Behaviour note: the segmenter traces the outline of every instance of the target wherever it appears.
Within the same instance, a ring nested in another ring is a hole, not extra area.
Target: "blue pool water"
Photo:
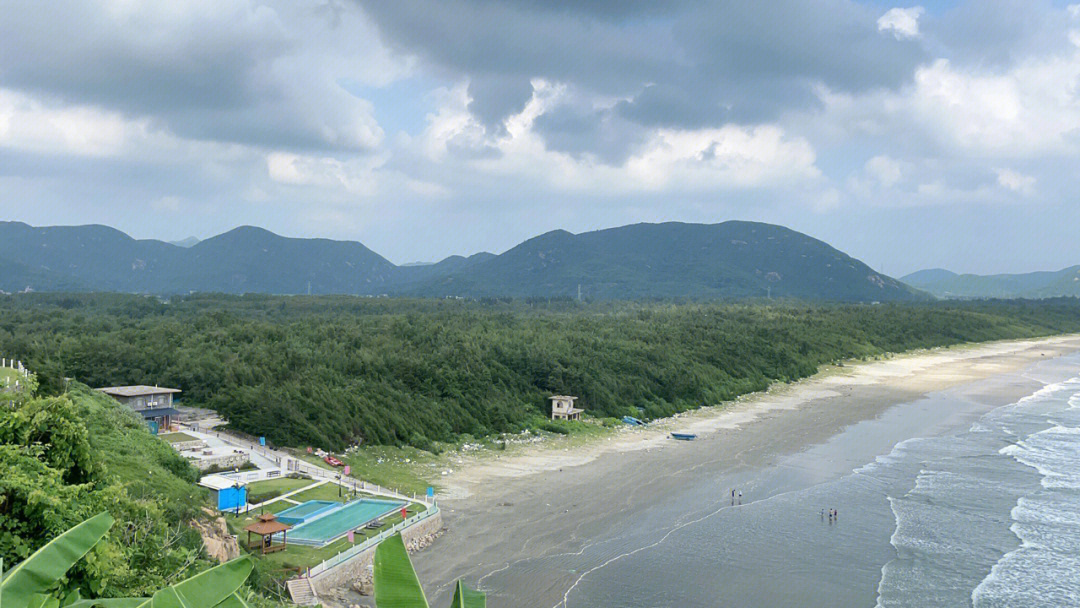
[[[404,507],[406,502],[368,499],[361,499],[347,503],[340,507],[321,513],[288,531],[288,541],[303,544],[324,545],[344,535],[350,530],[355,530],[378,518],[385,516]]]

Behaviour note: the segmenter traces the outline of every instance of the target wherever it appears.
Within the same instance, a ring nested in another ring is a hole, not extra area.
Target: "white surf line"
[[[569,595],[586,576],[611,564],[623,558],[657,546],[663,543],[674,533],[684,528],[708,519],[726,509],[735,509],[746,506],[767,502],[780,497],[805,491],[836,481],[830,480],[802,488],[783,492],[744,504],[724,505],[709,513],[696,519],[677,525],[671,529],[655,542],[614,557],[582,573],[568,589],[564,594],[563,600],[553,605],[552,608],[566,608]]]

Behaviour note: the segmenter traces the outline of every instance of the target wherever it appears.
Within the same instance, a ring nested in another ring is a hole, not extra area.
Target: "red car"
[[[343,462],[332,456],[328,455],[328,456],[324,457],[324,461],[328,464],[332,466],[337,467],[343,466]]]

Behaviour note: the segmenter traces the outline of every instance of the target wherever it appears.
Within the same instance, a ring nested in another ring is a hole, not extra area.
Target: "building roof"
[[[131,386],[126,386],[106,387],[95,389],[96,390],[113,396],[122,397],[131,397],[153,395],[175,393],[183,392],[179,389],[144,385],[133,385]]]
[[[150,419],[163,416],[176,416],[181,412],[174,408],[166,407],[165,408],[161,408],[139,409],[134,411],[141,415],[145,419]]]
[[[549,397],[549,400],[570,400],[572,401],[577,399],[577,397],[573,396],[556,395],[554,396]]]
[[[213,474],[202,477],[197,484],[214,490],[219,490],[247,485],[242,481],[237,479],[233,479],[220,475]]]
[[[264,514],[259,516],[257,521],[245,527],[244,530],[250,532],[260,535],[268,535],[273,534],[291,529],[292,526],[276,520],[275,514]]]

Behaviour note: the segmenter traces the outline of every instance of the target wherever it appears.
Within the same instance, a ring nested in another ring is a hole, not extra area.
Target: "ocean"
[[[706,606],[862,606],[867,608],[904,606],[1047,607],[1080,606],[1080,354],[1036,364],[1023,373],[1024,382],[1035,381],[1042,387],[1011,404],[995,407],[972,403],[970,386],[942,391],[890,409],[875,419],[859,422],[799,453],[778,456],[774,461],[703,471],[697,482],[676,489],[662,487],[667,496],[613,530],[597,535],[580,531],[589,540],[572,552],[542,556],[484,576],[484,586],[511,588],[531,573],[569,571],[569,589],[555,608]],[[823,514],[830,508],[839,512],[835,522]]]

